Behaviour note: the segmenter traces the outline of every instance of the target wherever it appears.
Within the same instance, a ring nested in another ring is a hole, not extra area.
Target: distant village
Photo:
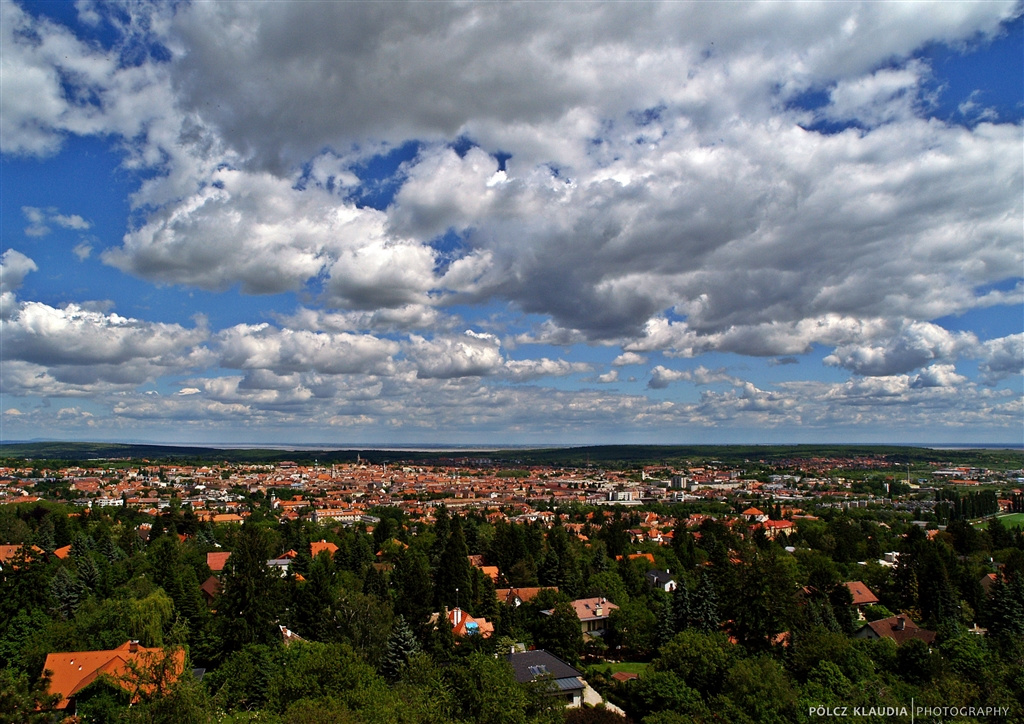
[[[552,522],[558,505],[635,506],[658,504],[717,502],[732,505],[738,515],[761,525],[771,538],[786,532],[808,507],[879,507],[926,513],[936,505],[935,493],[949,484],[967,489],[995,485],[1007,493],[997,501],[1001,512],[1011,510],[1013,492],[1020,495],[1024,471],[934,466],[925,477],[900,470],[888,459],[859,457],[783,461],[788,473],[750,476],[747,470],[719,463],[680,468],[652,465],[626,470],[498,464],[488,458],[465,458],[432,465],[357,462],[326,465],[294,463],[197,465],[99,462],[93,466],[74,465],[52,469],[0,467],[0,504],[20,504],[55,498],[82,508],[122,506],[155,516],[171,507],[192,511],[202,522],[241,523],[251,514],[253,495],[269,499],[269,508],[281,521],[302,520],[374,525],[374,507],[398,507],[414,522],[431,522],[434,510],[442,505],[453,512],[482,511],[493,522]],[[651,512],[634,537],[668,544],[675,520]],[[857,484],[862,478],[837,475],[836,470],[882,471],[882,488],[870,491]]]

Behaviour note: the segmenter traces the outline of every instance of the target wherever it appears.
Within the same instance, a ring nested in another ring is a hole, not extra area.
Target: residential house
[[[207,606],[212,606],[216,596],[220,593],[221,587],[220,580],[215,576],[211,574],[200,586],[200,591]]]
[[[532,600],[543,590],[551,590],[557,593],[559,587],[526,587],[524,588],[504,588],[495,590],[496,596],[499,603],[517,607]]]
[[[669,571],[656,570],[651,570],[646,573],[646,581],[648,586],[652,588],[659,588],[667,592],[671,592],[675,591],[677,586],[676,582]]]
[[[322,538],[322,540],[318,542],[312,542],[310,545],[310,552],[311,558],[316,558],[321,553],[326,552],[332,558],[338,549],[337,545]]]
[[[864,607],[870,605],[875,605],[880,602],[876,595],[861,581],[852,581],[842,583],[850,592],[852,599],[852,605],[857,614],[858,620],[865,620]]]
[[[44,664],[44,671],[50,671],[49,694],[61,696],[54,708],[74,712],[75,695],[102,676],[129,693],[133,702],[138,700],[142,694],[150,694],[174,683],[185,670],[185,651],[181,648],[164,649],[142,647],[135,641],[128,641],[114,650],[58,653],[49,653]]]
[[[768,515],[762,511],[754,507],[750,507],[742,512],[741,516],[748,521],[752,523],[765,523],[768,519]]]
[[[991,595],[992,590],[999,578],[999,573],[991,572],[983,575],[980,581],[980,585],[987,596]]]
[[[607,629],[611,612],[620,608],[615,604],[602,597],[595,598],[579,599],[572,601],[572,605],[579,620],[584,637],[603,636]],[[541,612],[547,615],[553,615],[554,608]]]
[[[218,574],[222,572],[231,553],[232,552],[207,552],[207,564],[213,574]]]
[[[564,702],[567,708],[581,707],[586,686],[582,673],[559,658],[544,650],[537,650],[524,652],[507,654],[506,658],[512,666],[516,680],[520,683],[543,682],[547,687],[547,694]]]
[[[494,634],[494,625],[483,618],[474,618],[459,607],[456,607],[447,611],[447,618],[453,629],[453,634],[458,638],[478,635],[484,638],[488,638]],[[428,621],[436,627],[441,618],[441,613],[433,613]]]
[[[910,639],[919,639],[930,645],[934,642],[936,632],[921,628],[908,617],[901,614],[877,621],[867,623],[853,634],[857,638],[875,639],[888,638],[894,640],[897,644],[901,644]]]

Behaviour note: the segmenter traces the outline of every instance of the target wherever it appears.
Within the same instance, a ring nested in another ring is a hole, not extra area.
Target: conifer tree
[[[73,616],[85,594],[83,587],[80,581],[64,567],[60,567],[51,580],[49,590],[55,612],[65,619]]]
[[[388,681],[393,683],[400,679],[410,659],[419,649],[415,636],[403,617],[399,615],[396,619],[387,642],[385,654],[381,666],[381,673]]]
[[[472,594],[472,567],[468,559],[468,550],[460,521],[456,517],[451,524],[451,532],[435,573],[435,597],[438,605],[468,607]]]
[[[674,626],[674,631],[679,632],[685,630],[690,627],[692,618],[692,607],[690,595],[686,580],[681,576],[673,593],[671,604],[672,618]]]
[[[656,634],[656,645],[659,648],[669,642],[677,632],[673,607],[671,599],[666,599],[659,616],[658,627]]]
[[[1024,640],[1024,576],[1017,575],[1010,578],[1000,577],[993,586],[988,610],[989,624],[989,634],[998,639],[1009,641],[1019,641]]]
[[[395,612],[404,616],[416,632],[422,633],[428,617],[433,610],[433,587],[428,560],[425,555],[416,549],[411,548],[406,550],[398,557],[392,577],[395,594]]]
[[[695,628],[705,632],[717,631],[719,627],[720,617],[717,597],[713,583],[707,572],[703,572],[694,596],[694,600],[691,605],[693,624]]]
[[[281,579],[265,565],[271,554],[268,538],[265,531],[252,523],[247,523],[242,528],[236,547],[228,561],[225,568],[222,593],[218,602],[218,611],[223,628],[223,638],[229,649],[237,649],[249,643],[270,643],[276,633],[274,623],[277,617],[277,592]]]

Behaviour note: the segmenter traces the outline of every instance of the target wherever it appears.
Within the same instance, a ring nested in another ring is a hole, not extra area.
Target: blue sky
[[[1020,3],[620,4],[98,3],[0,2],[0,265],[0,438],[316,444],[504,444],[806,442],[1024,443],[1024,43]]]

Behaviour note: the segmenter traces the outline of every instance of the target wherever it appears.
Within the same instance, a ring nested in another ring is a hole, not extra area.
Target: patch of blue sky
[[[96,11],[89,15],[98,22],[81,22],[78,3],[49,0],[24,0],[20,3],[24,10],[37,17],[41,17],[68,28],[81,40],[95,45],[105,50],[118,50],[121,65],[127,67],[139,66],[149,60],[160,62],[170,61],[172,55],[168,48],[139,33],[132,33],[127,36],[114,23],[125,26],[147,20],[143,14],[132,19],[117,3],[97,3],[92,9]]]
[[[462,257],[465,250],[464,235],[453,228],[449,228],[446,232],[429,241],[428,245],[438,252],[435,259],[434,273],[439,274],[444,274],[453,262]]]
[[[953,46],[943,43],[931,43],[913,55],[912,59],[925,61],[931,70],[931,75],[925,78],[920,90],[919,107],[924,116],[971,127],[982,121],[1020,122],[1024,116],[1024,14],[1003,25],[1003,33],[991,40]],[[787,100],[786,108],[822,113],[831,101],[830,88],[815,87]],[[806,129],[828,135],[834,135],[850,129],[866,129],[857,119],[831,119],[820,115]],[[893,63],[883,67],[898,67]]]
[[[1024,310],[1018,305],[998,305],[996,306],[973,309],[958,315],[951,315],[932,320],[935,324],[953,332],[974,332],[981,342],[1020,333],[1024,330]]]
[[[929,63],[934,75],[927,84],[928,90],[938,92],[937,105],[931,110],[930,115],[951,122],[971,125],[984,120],[1020,123],[1024,115],[1024,15],[1018,15],[1015,19],[1004,24],[1002,34],[989,41],[980,41],[961,47],[951,47],[945,44],[929,44],[917,56]],[[985,112],[990,109],[996,113],[992,118]]]
[[[410,140],[385,152],[376,154],[353,165],[350,169],[362,182],[348,197],[359,206],[382,210],[386,209],[391,203],[404,182],[404,174],[400,172],[402,165],[412,160],[419,154],[423,144],[415,140]]]

